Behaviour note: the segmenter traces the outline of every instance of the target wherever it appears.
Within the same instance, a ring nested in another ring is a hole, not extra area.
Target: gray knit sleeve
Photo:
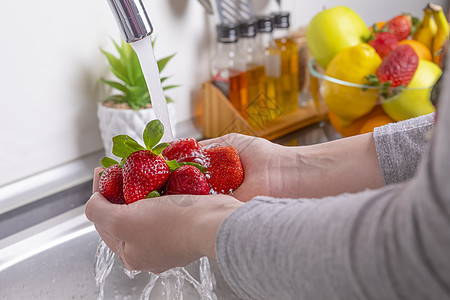
[[[234,211],[221,225],[216,239],[216,254],[222,274],[234,292],[243,299],[272,300],[300,299],[305,300],[331,299],[398,300],[450,300],[450,183],[450,83],[445,86],[445,97],[441,97],[439,117],[429,144],[413,179],[379,189],[318,199],[280,199],[257,197]],[[378,148],[393,145],[403,151],[405,143],[419,143],[415,138],[403,139],[398,143],[394,143],[395,131],[393,127],[377,129]],[[381,161],[395,171],[396,166],[405,170],[405,160],[393,159],[390,151],[378,149],[382,157]],[[425,132],[430,126],[430,116],[413,121]],[[407,176],[411,171],[387,176],[390,181]],[[407,122],[401,125],[407,137],[413,129]],[[416,151],[402,152],[419,157]],[[450,72],[445,82],[450,82]]]
[[[387,185],[404,181],[414,176],[419,162],[426,148],[426,135],[433,125],[434,121],[434,113],[428,115],[376,128],[373,133],[379,162],[384,180]]]

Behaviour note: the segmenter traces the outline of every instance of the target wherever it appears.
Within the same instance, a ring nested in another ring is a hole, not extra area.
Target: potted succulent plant
[[[106,57],[109,63],[109,67],[115,80],[101,79],[103,83],[112,89],[112,94],[107,97],[102,101],[98,103],[98,109],[97,113],[99,121],[99,126],[104,147],[106,153],[110,155],[112,148],[112,138],[119,134],[126,134],[138,141],[142,140],[141,134],[147,123],[156,118],[151,102],[150,96],[144,76],[137,56],[131,45],[123,41],[119,44],[114,41],[113,42],[118,53],[118,57],[102,49],[101,51]],[[172,100],[166,94],[166,99],[168,103],[169,116],[172,122],[172,130],[175,135],[175,105]],[[172,54],[157,61],[160,74],[175,54]],[[164,91],[178,87],[178,85],[166,85],[164,84],[169,77],[161,77],[161,81]],[[155,41],[151,41],[153,46]]]

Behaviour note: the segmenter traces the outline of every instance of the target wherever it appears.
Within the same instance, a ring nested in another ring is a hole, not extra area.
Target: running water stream
[[[199,280],[195,279],[185,268],[175,268],[158,275],[149,272],[150,277],[148,282],[141,295],[140,300],[149,300],[152,292],[157,284],[161,284],[162,288],[162,294],[158,295],[152,295],[152,299],[179,300],[184,300],[183,291],[186,286],[186,281],[189,284],[197,291],[198,295],[195,299],[208,300],[216,300],[217,297],[213,291],[215,283],[214,277],[211,271],[208,258],[204,257],[199,259]],[[166,100],[160,79],[160,75],[156,59],[154,54],[150,36],[131,44],[140,61],[142,70],[147,84],[156,118],[160,120],[164,126],[165,132],[162,141],[169,142],[174,139],[167,106]],[[95,268],[94,272],[96,284],[99,290],[97,300],[104,300],[104,289],[106,279],[112,269],[115,256],[103,241],[100,240],[95,257]],[[141,272],[127,270],[123,269],[131,279]]]

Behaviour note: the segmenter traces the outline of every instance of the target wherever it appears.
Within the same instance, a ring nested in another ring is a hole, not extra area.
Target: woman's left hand
[[[220,226],[227,216],[242,204],[231,196],[219,195],[196,196],[192,195],[176,195],[140,200],[129,205],[119,205],[111,203],[101,195],[98,189],[99,172],[103,169],[97,167],[94,178],[93,194],[86,205],[86,217],[94,223],[97,230],[103,240],[113,252],[117,254],[126,268],[130,270],[145,270],[157,273],[161,273],[171,268],[184,266],[203,256],[215,258],[215,240]]]

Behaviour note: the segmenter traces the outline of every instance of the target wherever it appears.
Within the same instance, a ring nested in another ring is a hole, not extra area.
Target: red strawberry
[[[395,87],[403,85],[407,86],[411,80],[416,70],[418,65],[419,59],[416,53],[410,45],[405,44],[398,47],[389,53],[383,60],[376,72],[376,74],[380,82],[383,83],[391,81],[391,87]]]
[[[375,35],[375,39],[369,41],[369,43],[376,51],[382,59],[389,53],[398,46],[398,40],[396,36],[392,33],[388,32],[380,32]]]
[[[174,171],[170,176],[166,188],[166,192],[168,195],[179,194],[204,195],[208,195],[210,190],[209,185],[204,174],[196,167],[189,165],[184,165]]]
[[[206,164],[207,169],[206,176],[211,187],[214,191],[220,194],[228,194],[237,188],[242,184],[244,177],[244,171],[236,149],[230,145],[225,147],[220,147],[208,149],[205,149],[205,154],[207,163]]]
[[[411,33],[412,21],[412,19],[410,15],[400,15],[395,17],[388,21],[387,25],[389,32],[392,32],[397,38],[400,41],[404,39],[407,39]]]
[[[162,155],[168,160],[179,160],[183,158],[194,156],[193,153],[201,149],[202,146],[193,138],[185,138],[172,141],[168,147],[167,147],[162,151]]]
[[[128,204],[146,198],[150,192],[158,190],[164,186],[169,176],[169,169],[163,157],[156,155],[149,150],[140,150],[133,153],[126,159],[123,170],[124,184],[124,195],[125,199]]]
[[[123,178],[122,169],[117,164],[111,166],[107,168],[103,171],[99,180],[99,188],[102,195],[111,202],[117,204],[126,204],[123,193]]]

